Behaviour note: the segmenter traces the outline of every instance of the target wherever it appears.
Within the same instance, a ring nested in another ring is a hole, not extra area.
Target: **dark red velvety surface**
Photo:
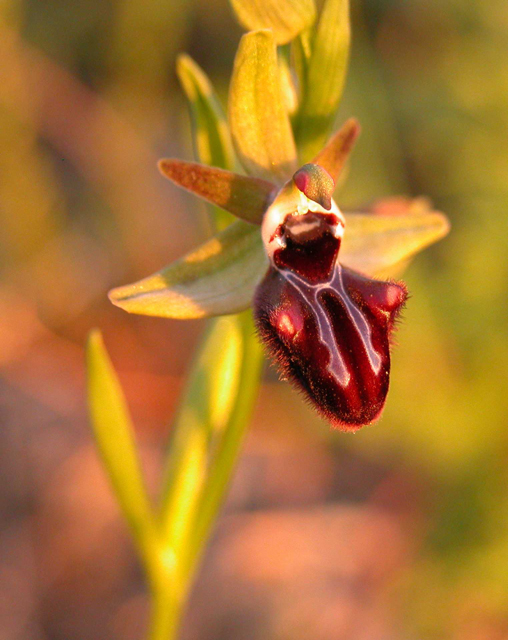
[[[375,420],[383,409],[389,385],[390,361],[390,336],[397,316],[407,297],[404,284],[373,280],[340,265],[338,261],[341,240],[333,235],[333,215],[310,212],[297,218],[300,223],[308,218],[309,225],[298,225],[294,216],[289,216],[279,231],[287,245],[275,251],[271,265],[255,296],[254,310],[259,334],[284,374],[301,390],[321,414],[335,427],[346,430],[354,430]],[[306,231],[293,234],[292,227]]]

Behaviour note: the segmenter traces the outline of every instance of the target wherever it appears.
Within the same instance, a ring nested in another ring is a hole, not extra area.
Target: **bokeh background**
[[[183,632],[185,640],[428,640],[505,640],[508,636],[508,7],[505,0],[352,0],[354,47],[341,118],[358,115],[364,128],[338,201],[347,210],[393,194],[427,195],[452,219],[452,235],[416,259],[405,276],[412,295],[399,332],[388,405],[381,422],[354,435],[332,433],[269,368],[238,472],[193,594]],[[147,476],[155,488],[173,413],[202,324],[130,316],[108,304],[106,290],[156,271],[207,236],[204,207],[160,178],[154,163],[161,156],[192,157],[188,116],[174,70],[176,53],[185,49],[204,67],[225,99],[233,57],[241,33],[226,0],[2,0],[0,14],[0,640],[141,640],[148,608],[142,578],[128,535],[95,454],[85,410],[83,344],[90,327],[101,327],[133,412]]]

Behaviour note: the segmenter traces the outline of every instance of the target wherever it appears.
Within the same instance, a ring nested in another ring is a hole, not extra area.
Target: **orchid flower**
[[[245,35],[235,65],[230,106],[230,126],[238,155],[250,176],[202,164],[174,159],[160,160],[159,169],[171,181],[240,219],[186,256],[161,271],[134,284],[116,288],[110,294],[111,302],[130,312],[180,319],[198,318],[239,312],[252,304],[259,335],[280,370],[334,427],[352,431],[375,420],[381,414],[388,390],[390,366],[390,336],[408,294],[404,283],[377,279],[391,275],[416,252],[444,235],[448,228],[447,219],[422,200],[395,201],[397,206],[377,205],[384,213],[342,213],[332,196],[359,131],[359,123],[351,118],[310,162],[297,169],[296,154],[290,123],[279,99],[277,112],[260,106],[254,115],[242,108],[254,91],[245,90],[252,44],[275,64],[275,46],[270,31],[263,30]]]
[[[413,254],[447,233],[447,219],[422,200],[397,201],[394,213],[389,204],[375,206],[383,213],[342,213],[332,196],[360,129],[356,119],[350,119],[311,160],[299,168],[297,146],[284,98],[274,35],[268,28],[248,33],[242,39],[235,62],[229,97],[229,129],[237,156],[248,176],[225,169],[176,159],[161,159],[158,169],[172,182],[239,218],[200,247],[163,270],[136,283],[111,290],[110,301],[129,312],[179,319],[195,318],[237,313],[252,305],[259,336],[284,377],[288,378],[335,428],[353,431],[376,420],[384,406],[389,384],[391,334],[408,295],[404,283],[388,280]],[[313,147],[303,144],[302,158]]]

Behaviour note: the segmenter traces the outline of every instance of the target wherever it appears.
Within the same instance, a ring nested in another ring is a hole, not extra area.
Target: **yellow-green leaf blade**
[[[417,253],[445,236],[449,230],[449,221],[441,212],[426,210],[418,205],[419,201],[415,201],[413,212],[394,215],[387,215],[356,213],[346,214],[346,226],[340,256],[341,263],[353,269],[374,277],[387,278],[398,276],[402,265]]]
[[[146,492],[136,448],[131,420],[122,390],[104,345],[100,332],[96,330],[90,333],[86,348],[88,404],[91,423],[100,455],[121,509],[132,530],[135,537],[142,549],[146,550],[148,536],[153,535],[153,516],[148,497]]]
[[[183,571],[188,575],[192,574],[210,534],[211,528],[222,503],[235,466],[257,395],[263,362],[263,350],[257,337],[251,310],[231,319],[236,323],[235,353],[239,356],[234,365],[237,386],[232,393],[229,387],[223,387],[223,393],[227,395],[227,411],[224,411],[220,429],[216,434],[213,444],[207,477],[198,506],[195,512],[195,518],[188,529]]]
[[[299,116],[297,136],[302,162],[309,162],[323,145],[333,124],[345,82],[350,46],[349,0],[326,0],[313,42],[312,52],[305,81],[305,94]]]
[[[188,319],[235,313],[250,306],[253,294],[267,267],[267,261],[258,228],[238,220],[201,246],[161,271],[136,283],[112,290],[109,295],[111,301],[128,312],[177,319]]]
[[[279,45],[288,43],[302,31],[310,27],[315,20],[316,12],[314,0],[230,0],[233,8],[240,23],[248,30],[272,29],[276,41]]]
[[[244,342],[237,316],[216,318],[211,321],[187,384],[179,412],[173,426],[173,434],[168,460],[160,513],[160,520],[164,539],[175,549],[180,549],[190,536],[197,513],[197,507],[204,489],[211,459],[215,451],[215,446],[226,426],[235,400],[240,382],[240,369],[242,361]]]
[[[261,30],[246,34],[242,37],[236,57],[231,81],[228,105],[228,116],[233,142],[239,158],[248,173],[268,180],[273,179],[283,182],[293,174],[297,167],[296,150],[291,126],[281,88],[275,40],[270,30]]]

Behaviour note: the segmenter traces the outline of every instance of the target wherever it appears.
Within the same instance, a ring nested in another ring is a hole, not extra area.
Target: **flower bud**
[[[254,302],[254,311],[259,334],[284,375],[298,387],[321,414],[337,428],[353,431],[379,417],[384,405],[389,385],[390,359],[390,337],[396,319],[407,297],[404,284],[373,280],[340,265],[338,258],[345,220],[332,199],[328,211],[299,191],[296,180],[286,185],[267,212],[263,223],[262,234],[270,265],[268,272],[258,287]],[[302,179],[300,171],[296,175],[299,185],[305,185],[307,195],[313,193],[312,176]]]

